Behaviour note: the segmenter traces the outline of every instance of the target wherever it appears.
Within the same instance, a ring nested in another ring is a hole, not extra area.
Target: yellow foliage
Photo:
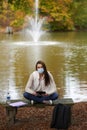
[[[4,1],[3,2],[3,8],[6,9],[8,8],[8,3]]]

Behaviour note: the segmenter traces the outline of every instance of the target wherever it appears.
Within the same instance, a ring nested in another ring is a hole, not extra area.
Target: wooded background
[[[48,30],[49,31],[70,31],[79,30],[84,29],[82,30],[87,30],[87,0],[39,0],[39,17],[46,17],[46,21],[44,24],[44,29]],[[26,26],[26,17],[29,16],[34,16],[34,8],[35,0],[0,0],[0,28],[5,28],[6,26],[10,26],[14,28],[16,31],[21,29]]]

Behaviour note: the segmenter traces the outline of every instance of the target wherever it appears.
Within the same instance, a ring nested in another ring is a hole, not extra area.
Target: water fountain
[[[37,42],[40,38],[40,37],[46,32],[42,30],[42,26],[45,19],[46,18],[39,18],[39,11],[38,7],[39,5],[39,1],[37,0],[35,0],[35,14],[34,18],[32,17],[28,17],[28,28],[26,30],[27,34],[30,34],[34,42]]]

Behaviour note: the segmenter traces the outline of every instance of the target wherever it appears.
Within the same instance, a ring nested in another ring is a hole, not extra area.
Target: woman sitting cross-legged
[[[45,63],[42,61],[38,61],[36,64],[36,69],[30,76],[26,86],[24,94],[23,94],[26,99],[31,100],[32,105],[35,101],[36,102],[41,103],[52,104],[52,100],[54,100],[58,98],[57,88],[56,87],[52,74],[48,71],[47,70]]]

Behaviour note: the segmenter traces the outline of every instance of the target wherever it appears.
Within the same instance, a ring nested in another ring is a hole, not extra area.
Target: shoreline
[[[4,34],[13,34],[21,32],[24,28],[22,26],[21,29],[19,27],[18,29],[12,28],[12,29],[11,33],[7,32],[6,31],[6,26],[5,28],[1,28],[0,31],[0,35],[1,33]],[[68,30],[64,31],[66,30],[62,30],[58,31],[60,30],[56,31],[49,31],[51,30],[45,31],[49,33],[54,33],[59,32],[57,33],[68,32],[87,32],[87,29],[78,29],[80,30],[77,29],[75,30]]]
[[[1,105],[0,103],[0,130],[55,130],[54,128],[50,128],[50,124],[52,119],[52,114],[54,107],[55,106],[47,106],[43,108],[31,107],[26,107],[22,108],[22,107],[18,109],[18,112],[16,116],[16,123],[14,125],[10,126],[8,126],[8,122],[7,120],[6,113],[4,105]],[[72,118],[71,119],[71,124],[69,128],[67,129],[70,130],[87,130],[87,102],[81,102],[77,103],[73,103],[75,104],[71,107]]]

